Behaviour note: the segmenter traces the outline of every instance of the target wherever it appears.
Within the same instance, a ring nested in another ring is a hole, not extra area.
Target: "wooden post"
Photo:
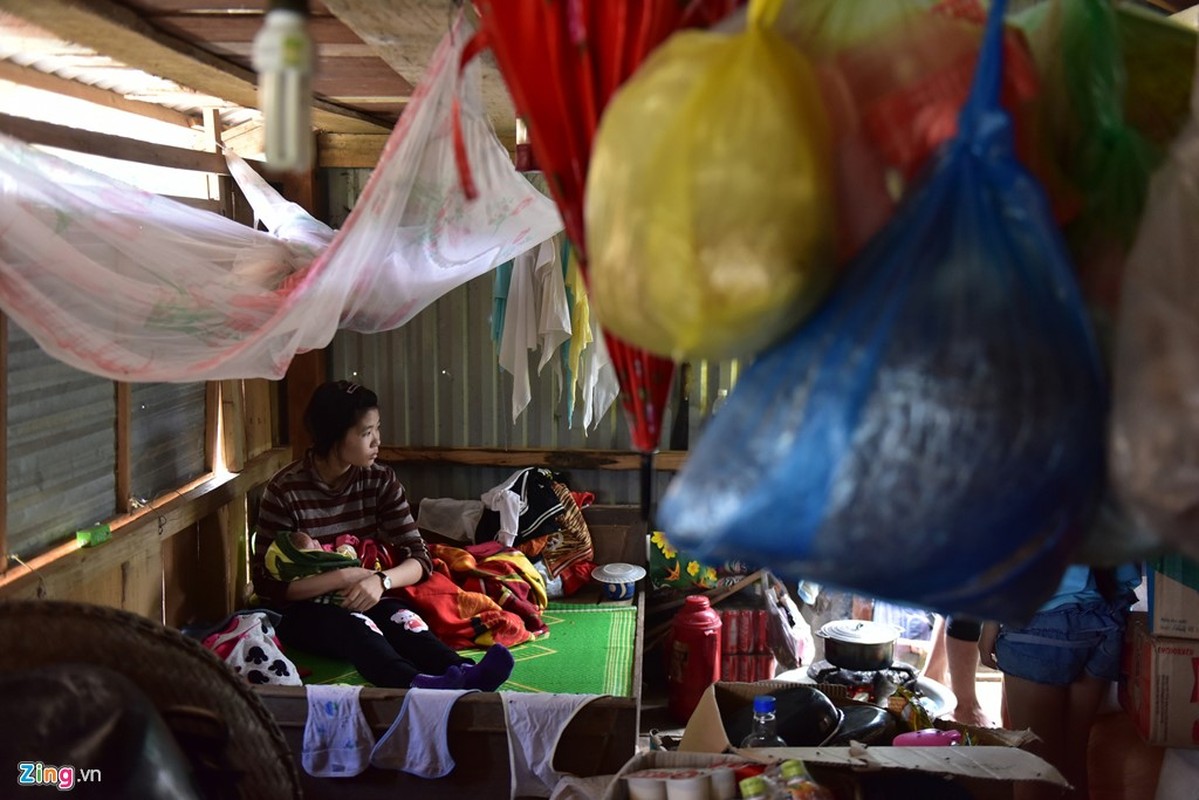
[[[7,411],[7,392],[8,319],[4,313],[0,311],[0,419],[4,424],[0,428],[0,486],[3,490],[0,494],[0,576],[8,569],[9,559],[7,540],[7,433],[8,426]]]
[[[208,472],[214,471],[217,465],[217,456],[221,443],[219,439],[220,433],[220,382],[210,381],[206,383],[205,410],[205,465]]]
[[[115,441],[116,469],[115,482],[116,508],[119,513],[126,514],[132,510],[132,452],[131,385],[125,382],[114,382],[115,398]]]
[[[230,472],[240,472],[244,465],[246,457],[246,440],[243,389],[243,382],[239,380],[225,380],[220,382],[222,418],[223,449],[225,466]]]
[[[230,176],[225,174],[208,173],[207,178],[209,199],[216,201],[222,216],[233,219],[235,214],[231,187],[232,183]],[[204,108],[203,113],[203,118],[207,148],[211,152],[220,153],[221,149],[223,128],[217,108]]]
[[[327,365],[324,351],[311,351],[297,355],[293,360],[285,377],[288,438],[295,458],[301,458],[308,445],[308,438],[303,425],[303,412],[314,390],[327,379]],[[288,199],[296,203],[318,219],[326,219],[325,204],[318,189],[316,171],[303,173],[290,173],[279,176],[282,186],[281,193]]]
[[[245,437],[246,459],[253,458],[275,446],[276,435],[274,422],[277,419],[273,410],[272,397],[277,384],[265,379],[251,379],[243,381],[244,399]]]

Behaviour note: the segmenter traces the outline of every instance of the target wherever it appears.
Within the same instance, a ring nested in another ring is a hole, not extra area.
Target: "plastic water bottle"
[[[753,705],[754,716],[752,729],[750,733],[741,743],[741,747],[746,748],[779,747],[788,747],[787,742],[775,732],[775,726],[776,698],[771,695],[759,695],[754,698]]]
[[[799,760],[790,759],[782,762],[780,766],[780,772],[785,786],[792,800],[834,800],[834,796],[830,790],[816,783],[808,772],[805,765]]]
[[[762,776],[752,776],[742,779],[739,784],[740,795],[743,800],[764,800],[770,796],[769,786]]]

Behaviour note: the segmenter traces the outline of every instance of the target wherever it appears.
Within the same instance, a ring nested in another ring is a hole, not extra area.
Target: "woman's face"
[[[377,409],[368,409],[357,424],[348,431],[337,447],[337,456],[346,463],[362,467],[370,466],[376,460],[380,443],[380,416]]]

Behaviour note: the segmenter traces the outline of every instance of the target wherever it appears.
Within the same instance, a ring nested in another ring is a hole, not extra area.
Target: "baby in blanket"
[[[337,569],[360,566],[377,571],[396,566],[393,555],[388,546],[373,539],[362,539],[350,534],[338,536],[332,549],[328,549],[307,533],[300,531],[279,533],[264,554],[264,565],[269,575],[277,580],[287,582]],[[415,613],[407,612],[406,625],[415,630],[423,629],[425,625]],[[336,592],[312,598],[313,602],[339,604],[340,595]],[[388,590],[387,595],[397,594]]]
[[[301,531],[280,533],[267,549],[264,560],[267,571],[275,579],[288,582],[301,578],[323,573],[330,570],[360,566],[361,562],[352,544],[342,543],[332,550],[325,550],[314,538]]]
[[[377,570],[393,567],[391,555],[385,546],[371,540],[360,541],[352,535],[338,536],[336,547],[328,550],[307,533],[300,531],[280,533],[267,549],[264,558],[265,569],[274,579],[287,582],[337,569],[361,566]],[[338,596],[334,593],[315,599],[319,602],[336,602]]]

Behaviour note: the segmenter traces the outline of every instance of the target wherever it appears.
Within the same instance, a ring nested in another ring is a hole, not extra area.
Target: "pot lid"
[[[823,625],[818,632],[821,636],[843,642],[867,645],[879,645],[892,643],[897,639],[900,631],[897,627],[886,623],[864,620],[834,620]]]
[[[625,563],[612,563],[597,567],[592,573],[592,578],[605,583],[629,583],[637,581],[646,575],[646,570],[641,566]]]

